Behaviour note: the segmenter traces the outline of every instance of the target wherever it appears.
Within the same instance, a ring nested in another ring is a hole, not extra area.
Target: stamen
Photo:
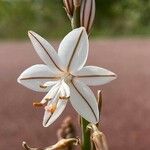
[[[38,102],[33,102],[33,106],[36,107],[42,107],[44,105],[42,103]]]
[[[63,100],[67,100],[71,97],[70,96],[66,97],[68,96],[60,96],[59,99]]]
[[[46,106],[45,109],[47,111],[51,113],[54,113],[57,107],[57,105],[55,104],[51,104],[50,106]]]
[[[40,88],[44,88],[44,89],[48,87],[49,86],[41,85],[40,84]]]
[[[44,100],[48,101],[52,99],[51,97],[44,98],[46,99]]]

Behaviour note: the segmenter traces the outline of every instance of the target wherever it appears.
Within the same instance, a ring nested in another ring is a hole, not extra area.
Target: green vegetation
[[[63,37],[70,29],[70,24],[68,19],[62,6],[62,0],[0,0],[0,39],[18,39],[27,38],[26,34],[28,30],[33,30],[43,35],[53,38]],[[150,36],[150,1],[148,0],[96,0],[97,7],[96,16],[96,20],[95,22],[93,36],[118,36],[139,35]]]
[[[97,6],[96,25],[96,30],[99,34],[104,35],[120,36],[121,35],[150,35],[150,1],[148,0],[97,0]]]

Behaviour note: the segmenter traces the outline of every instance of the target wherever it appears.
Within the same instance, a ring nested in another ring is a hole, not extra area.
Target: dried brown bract
[[[63,121],[60,128],[57,132],[57,134],[58,140],[65,139],[73,138],[76,137],[75,132],[75,128],[72,122],[72,118],[70,117],[66,117]],[[65,150],[72,150],[73,149],[73,145],[71,143],[69,146],[68,144],[68,149]]]
[[[107,146],[106,135],[105,137],[104,133],[100,132],[97,127],[97,126],[93,124],[89,124],[87,128],[91,130],[91,141],[93,142],[94,148],[96,150],[108,150],[108,144]]]
[[[25,150],[63,150],[68,149],[68,147],[70,144],[75,145],[76,145],[80,144],[80,140],[77,138],[72,138],[68,139],[62,139],[55,144],[51,146],[44,148],[32,148],[27,145],[26,142],[23,142],[22,145]]]
[[[72,118],[70,117],[66,117],[63,121],[60,128],[57,133],[57,136],[59,140],[65,138],[66,139],[76,137],[75,132],[75,128],[72,122]]]

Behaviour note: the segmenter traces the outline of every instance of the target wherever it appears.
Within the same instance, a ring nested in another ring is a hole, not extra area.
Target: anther
[[[44,105],[42,103],[38,102],[33,102],[33,106],[36,107],[42,107]]]
[[[46,96],[45,100],[48,101],[52,99],[53,98],[47,97]]]
[[[41,85],[40,84],[40,88],[45,88],[43,89],[47,88],[47,86]]]
[[[66,97],[68,96],[60,96],[59,99],[63,100],[67,100],[71,97],[70,96]]]

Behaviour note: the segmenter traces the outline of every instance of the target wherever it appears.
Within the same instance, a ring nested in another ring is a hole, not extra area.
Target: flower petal
[[[43,87],[46,87],[56,85],[54,84],[58,83],[59,80],[55,80],[57,81],[49,81],[43,84]]]
[[[82,69],[75,73],[74,74],[78,79],[88,85],[102,85],[107,83],[115,79],[116,79],[117,75],[112,72],[106,69],[95,66],[86,66],[82,68]]]
[[[59,77],[58,77],[54,74],[53,74],[48,66],[41,64],[36,65],[32,66],[27,69],[21,74],[17,80],[19,83],[26,87],[35,91],[42,92],[48,92],[50,90],[51,86],[50,86],[46,88],[41,88],[40,85],[44,85],[45,82],[52,80],[58,80],[61,78]]]
[[[54,84],[48,93],[46,95],[41,101],[42,102],[39,102],[43,104],[52,99],[58,97],[58,95],[60,91],[60,85],[61,87],[60,83],[62,82],[58,81],[57,82],[55,85]]]
[[[64,82],[63,82],[62,86],[63,86],[65,92],[65,96],[68,97],[70,97],[70,89],[68,85]]]
[[[60,73],[62,71],[61,66],[62,63],[61,63],[59,58],[55,50],[54,49],[46,40],[36,33],[32,31],[30,31],[29,30],[28,35],[35,49],[39,56],[43,61],[43,62],[49,66],[52,72]]]
[[[50,91],[43,99],[41,102],[41,103],[45,103],[47,98],[52,98],[48,103],[46,107],[49,107],[54,106],[54,112],[52,112],[45,110],[43,121],[43,125],[44,127],[48,127],[51,124],[58,118],[65,108],[68,100],[64,98],[65,99],[61,98],[58,97],[62,96],[66,96],[63,94],[65,94],[65,90],[66,90],[63,85],[64,85],[65,82],[61,81],[59,82],[54,86],[53,87]],[[55,109],[56,106],[56,111]]]
[[[59,47],[58,54],[62,60],[65,66],[66,71],[73,72],[78,70],[82,68],[84,65],[87,59],[89,48],[89,46],[88,37],[84,27],[80,27],[80,28],[75,29],[68,34],[62,41]]]
[[[71,82],[70,87],[70,94],[71,92],[70,100],[74,108],[81,116],[87,120],[92,123],[97,123],[99,120],[99,114],[97,101],[93,93],[88,86],[87,86],[83,83],[75,79]]]
[[[47,111],[45,111],[43,121],[43,126],[46,127],[47,127],[53,123],[61,114],[64,110],[66,106],[67,102],[67,100],[64,100],[60,99],[57,104],[57,107],[54,113],[51,113]],[[49,101],[51,102],[47,105],[53,104],[53,101]]]

